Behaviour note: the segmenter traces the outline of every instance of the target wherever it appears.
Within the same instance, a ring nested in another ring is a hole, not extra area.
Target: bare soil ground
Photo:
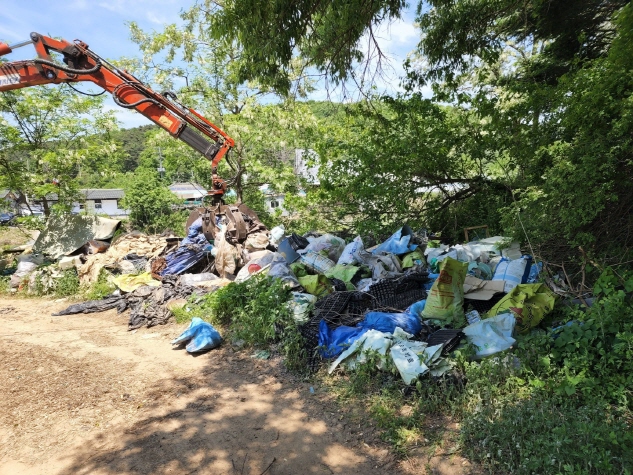
[[[0,249],[7,247],[9,248],[15,246],[24,244],[30,240],[35,238],[40,233],[37,231],[25,230],[17,227],[9,226],[0,226]]]
[[[473,469],[467,461],[454,455],[433,454],[398,461],[380,440],[377,431],[363,412],[341,406],[317,386],[313,395],[309,384],[286,373],[279,359],[264,361],[251,358],[246,351],[234,351],[229,345],[194,358],[182,349],[172,349],[169,342],[186,327],[175,324],[127,332],[127,313],[118,316],[114,310],[98,314],[51,317],[51,313],[66,307],[68,302],[0,297],[0,475],[41,474],[51,475],[102,474],[225,474],[229,475],[334,474],[406,474],[411,473],[466,474]]]

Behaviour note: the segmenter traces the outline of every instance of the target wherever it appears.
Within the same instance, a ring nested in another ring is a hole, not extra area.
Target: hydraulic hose
[[[93,68],[87,69],[83,69],[79,70],[60,65],[54,62],[38,58],[31,60],[36,64],[42,64],[65,72],[71,74],[91,74],[99,71],[103,64],[98,60],[96,60],[96,64]]]

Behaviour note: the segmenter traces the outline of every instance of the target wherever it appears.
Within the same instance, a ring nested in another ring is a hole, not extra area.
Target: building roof
[[[84,194],[87,200],[104,199],[122,199],[124,196],[124,189],[82,189],[80,193]]]
[[[7,189],[1,189],[0,192],[0,199],[2,199],[7,198],[9,194],[12,194],[11,190]]]
[[[84,196],[86,200],[105,199],[120,199],[124,197],[124,189],[79,189],[80,193]],[[50,193],[46,195],[47,201],[58,201],[58,193]]]
[[[207,190],[203,187],[195,183],[174,183],[168,187],[170,191],[182,199],[199,199],[207,195]]]

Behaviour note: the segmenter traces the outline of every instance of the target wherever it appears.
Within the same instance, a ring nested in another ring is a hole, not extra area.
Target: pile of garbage
[[[165,324],[172,316],[173,309],[196,297],[215,291],[231,282],[242,282],[262,274],[280,280],[294,292],[289,305],[304,340],[310,369],[315,370],[328,359],[330,372],[341,366],[351,369],[373,357],[379,369],[396,368],[407,385],[426,373],[439,377],[452,369],[450,353],[466,340],[474,345],[479,358],[512,348],[515,333],[530,331],[554,307],[555,295],[543,284],[536,282],[543,266],[520,252],[519,245],[499,236],[452,246],[446,245],[423,232],[414,233],[406,224],[380,245],[366,248],[360,235],[350,242],[332,234],[287,235],[282,225],[269,231],[249,208],[243,205],[193,212],[184,239],[172,235],[150,236],[136,232],[113,238],[119,222],[96,217],[52,218],[30,253],[24,254],[15,274],[16,284],[45,271],[54,280],[54,272],[41,269],[45,259],[57,259],[56,269],[76,268],[81,284],[89,285],[97,281],[105,268],[118,290],[105,298],[72,305],[55,315],[99,312],[110,309],[130,310],[128,329]],[[198,319],[174,344],[190,341],[187,350],[194,352],[212,349],[221,343],[221,336],[211,325]]]

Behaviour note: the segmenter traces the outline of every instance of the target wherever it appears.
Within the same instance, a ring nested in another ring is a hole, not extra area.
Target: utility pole
[[[159,157],[160,163],[158,168],[157,169],[160,175],[161,180],[161,182],[164,177],[165,168],[163,166],[163,159],[160,147],[158,147]]]

